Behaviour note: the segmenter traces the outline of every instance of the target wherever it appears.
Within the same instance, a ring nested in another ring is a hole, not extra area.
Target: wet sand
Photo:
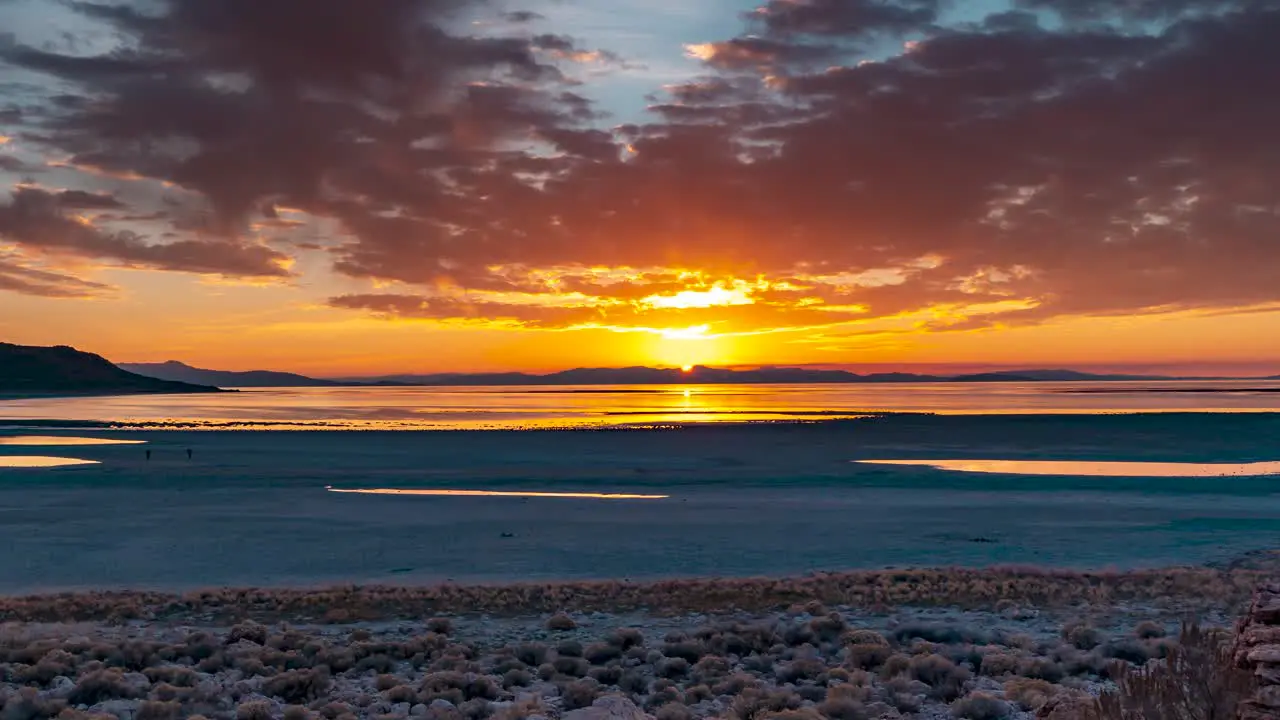
[[[844,423],[706,427],[653,431],[539,432],[193,432],[13,431],[7,433],[145,440],[145,445],[59,447],[53,454],[101,462],[83,467],[0,471],[0,592],[123,587],[289,586],[346,582],[413,583],[769,575],[862,568],[1027,564],[1073,568],[1150,567],[1225,562],[1247,551],[1273,546],[1280,521],[1276,477],[1144,478],[978,475],[927,468],[864,465],[851,460],[961,458],[1176,462],[1262,462],[1279,458],[1280,417],[1270,414],[1171,416],[896,416]],[[654,499],[335,493],[326,489],[381,489],[668,496]],[[0,455],[36,455],[32,447],[0,446]]]

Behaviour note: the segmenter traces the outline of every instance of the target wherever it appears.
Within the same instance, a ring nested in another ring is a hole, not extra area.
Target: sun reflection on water
[[[622,500],[651,500],[668,499],[669,495],[628,494],[624,493],[551,492],[517,491],[496,491],[453,489],[399,489],[389,488],[343,489],[326,486],[327,491],[337,493],[383,495],[444,496],[479,497],[560,498]]]
[[[144,444],[147,441],[86,437],[52,436],[44,436],[29,435],[23,436],[0,437],[0,445],[17,446],[88,446]]]
[[[1191,463],[1051,460],[969,460],[859,460],[854,462],[865,464],[905,466],[923,466],[958,472],[1034,475],[1091,476],[1110,477],[1193,477],[1258,476],[1280,474],[1280,461],[1245,463]]]
[[[97,461],[69,458],[41,456],[0,456],[0,468],[46,468],[81,465],[98,464]]]

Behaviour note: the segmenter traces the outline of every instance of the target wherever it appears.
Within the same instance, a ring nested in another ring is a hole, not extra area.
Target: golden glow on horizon
[[[1192,310],[1145,315],[1055,318],[1022,324],[999,313],[1028,306],[1015,298],[1001,305],[935,306],[894,315],[877,315],[873,303],[860,304],[857,288],[825,296],[816,304],[812,287],[780,292],[775,281],[768,293],[753,292],[754,305],[698,309],[655,309],[614,319],[585,312],[565,327],[540,327],[473,319],[402,318],[392,321],[326,305],[334,290],[319,284],[279,284],[257,287],[211,284],[203,278],[123,268],[76,268],[103,284],[126,290],[102,299],[57,299],[5,293],[0,335],[5,341],[33,345],[70,344],[120,362],[184,361],[195,366],[229,370],[269,369],[336,377],[414,372],[551,372],[575,367],[777,365],[875,365],[880,370],[946,365],[1130,370],[1134,366],[1167,365],[1150,373],[1269,375],[1280,373],[1280,358],[1273,338],[1280,336],[1280,304],[1232,311]],[[634,292],[633,284],[649,269],[591,268],[581,273],[607,272],[607,290],[594,290],[593,295],[617,297],[626,307],[656,293]],[[772,303],[779,293],[792,299],[792,308],[809,314],[802,325]],[[707,289],[705,278],[687,281]]]
[[[331,486],[325,486],[327,491],[335,493],[385,495],[468,497],[549,498],[595,499],[616,500],[649,500],[668,499],[668,495],[568,492],[500,491],[438,489],[403,489],[383,488],[361,489],[338,489]]]

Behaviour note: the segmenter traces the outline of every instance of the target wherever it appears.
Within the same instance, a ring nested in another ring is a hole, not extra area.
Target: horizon
[[[700,369],[711,370],[751,371],[760,369],[835,370],[864,375],[899,373],[940,376],[1048,371],[1070,371],[1101,375],[1133,375],[1235,379],[1263,379],[1280,376],[1280,367],[1270,364],[1224,366],[1170,365],[1100,366],[1057,366],[930,364],[795,364],[685,365],[638,364],[603,366],[576,366],[536,371],[514,369],[486,370],[417,371],[409,369],[375,374],[311,374],[287,369],[247,365],[244,369],[204,367],[179,360],[172,359],[158,362],[117,361],[122,366],[177,363],[193,369],[216,372],[249,372],[258,371],[292,373],[317,379],[340,380],[359,380],[398,376],[456,375],[479,375],[513,373],[542,376],[577,370],[622,370],[640,368],[692,372]]]
[[[83,3],[0,1],[0,259],[0,338],[25,345],[73,345],[112,359],[236,371],[267,369],[327,378],[458,372],[551,372],[574,367],[873,367],[930,374],[1063,367],[1087,372],[1255,377],[1280,373],[1279,158],[1267,151],[1280,120],[1272,69],[1280,63],[1280,5],[1239,1],[1054,3],[1043,0],[987,0],[957,5],[928,0],[715,0],[699,4],[542,0],[392,0],[370,7],[338,0],[223,0],[99,0]]]

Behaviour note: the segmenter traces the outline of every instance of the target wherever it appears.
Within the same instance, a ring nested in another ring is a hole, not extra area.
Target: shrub
[[[820,675],[826,672],[826,664],[819,660],[808,658],[801,658],[793,661],[779,668],[776,672],[776,677],[779,682],[787,683],[802,680],[815,680]]]
[[[619,648],[623,651],[644,645],[644,640],[642,632],[635,628],[618,628],[605,637],[606,642]]]
[[[664,644],[662,648],[662,652],[665,656],[673,658],[681,658],[685,660],[689,663],[695,663],[707,653],[705,649],[699,642],[684,640],[677,642]]]
[[[829,697],[817,705],[817,710],[826,718],[832,718],[836,720],[867,720],[870,716],[864,704],[859,700],[849,697]]]
[[[677,678],[682,677],[689,671],[690,663],[686,659],[678,657],[664,657],[654,664],[654,672],[658,677],[669,678]]]
[[[1134,630],[1134,634],[1141,639],[1157,639],[1165,637],[1167,634],[1166,628],[1162,625],[1153,621],[1148,620],[1139,623]]]
[[[51,700],[41,697],[35,688],[25,687],[19,690],[16,696],[10,696],[3,704],[3,720],[43,720],[57,715],[62,712],[66,706],[66,702],[58,700]]]
[[[655,713],[656,720],[694,720],[694,715],[690,709],[679,702],[670,702],[659,707]]]
[[[978,667],[978,674],[989,677],[999,677],[1016,673],[1022,658],[1014,654],[994,649],[983,654]]]
[[[1060,692],[1058,686],[1045,680],[1022,678],[1012,678],[1004,683],[1005,697],[1027,711],[1038,711],[1047,704],[1049,700]]]
[[[970,671],[956,665],[944,657],[934,654],[915,656],[910,662],[910,672],[912,677],[930,686],[930,695],[938,700],[950,701],[963,694],[963,685],[970,679]]]
[[[624,650],[618,645],[607,643],[594,643],[587,646],[581,654],[586,659],[594,665],[602,665],[613,660],[621,659]]]
[[[587,675],[604,685],[617,685],[621,678],[623,673],[623,668],[618,665],[614,664],[608,666],[592,668]]]
[[[802,702],[799,697],[784,689],[777,689],[769,690],[754,688],[747,688],[737,695],[730,706],[730,716],[739,720],[754,720],[767,714],[771,716],[775,713],[780,713],[787,710],[794,710],[802,706]]]
[[[533,676],[525,670],[519,669],[513,669],[506,672],[503,676],[503,687],[509,689],[513,687],[525,687],[531,685],[533,681]]]
[[[68,702],[75,705],[93,705],[106,700],[115,699],[131,699],[135,694],[133,690],[124,680],[122,673],[117,669],[106,669],[91,672],[81,677],[68,696]]]
[[[288,671],[267,679],[262,686],[263,694],[279,698],[289,704],[300,704],[322,698],[328,691],[331,679],[328,666],[321,666],[317,669]]]
[[[848,630],[841,635],[841,643],[848,645],[860,645],[864,644],[875,645],[888,645],[888,641],[879,633],[873,630],[862,628],[854,628]]]
[[[268,635],[268,629],[263,625],[252,621],[248,621],[235,625],[230,629],[226,638],[226,644],[230,645],[243,640],[247,641],[260,645],[265,645]]]
[[[135,714],[133,720],[176,720],[179,716],[181,709],[180,703],[173,701],[145,701],[140,705]]]
[[[576,641],[571,640],[558,643],[556,650],[557,655],[561,657],[583,657],[584,651],[582,644]]]
[[[584,677],[588,672],[590,668],[590,664],[584,659],[579,657],[557,657],[552,666],[556,672],[572,677]]]
[[[446,617],[433,617],[426,622],[426,627],[429,632],[435,633],[441,635],[449,635],[455,630],[451,619]]]
[[[514,657],[527,666],[536,667],[546,662],[547,652],[547,647],[539,643],[524,643],[516,646],[513,650]]]
[[[1178,645],[1171,648],[1165,660],[1140,667],[1121,666],[1113,669],[1112,674],[1118,689],[1102,695],[1096,703],[1096,717],[1100,720],[1163,720],[1202,719],[1213,720],[1235,718],[1238,704],[1254,692],[1257,681],[1252,674],[1234,665],[1231,644],[1218,634],[1203,630],[1194,624],[1182,627]]]
[[[848,667],[863,670],[873,670],[882,666],[892,654],[891,648],[886,644],[864,643],[849,644],[845,649],[845,662]]]
[[[267,701],[257,700],[242,703],[237,706],[236,711],[236,720],[272,720],[273,705]]]
[[[692,678],[699,683],[712,683],[728,675],[731,669],[729,662],[724,658],[716,656],[706,656],[697,661],[692,668]]]
[[[560,693],[565,709],[571,710],[589,707],[600,694],[600,684],[593,679],[588,678],[574,681],[561,686]]]
[[[577,628],[576,622],[564,612],[559,612],[549,618],[546,622],[546,629],[560,632],[573,630]]]
[[[1079,650],[1090,650],[1102,644],[1105,639],[1100,631],[1084,623],[1072,623],[1063,627],[1062,638]]]
[[[821,617],[816,617],[809,622],[809,628],[812,634],[825,643],[837,640],[848,626],[842,616],[834,612]]]
[[[283,713],[283,720],[309,720],[310,714],[305,707],[297,705],[291,705],[286,707]]]
[[[967,696],[957,700],[951,704],[951,713],[953,717],[968,720],[1001,720],[1010,716],[1013,712],[1011,707],[1007,702],[987,693],[981,692],[975,692]]]
[[[642,694],[648,692],[649,686],[649,680],[645,674],[638,670],[629,670],[624,672],[619,680],[616,684],[623,691],[635,694]]]

